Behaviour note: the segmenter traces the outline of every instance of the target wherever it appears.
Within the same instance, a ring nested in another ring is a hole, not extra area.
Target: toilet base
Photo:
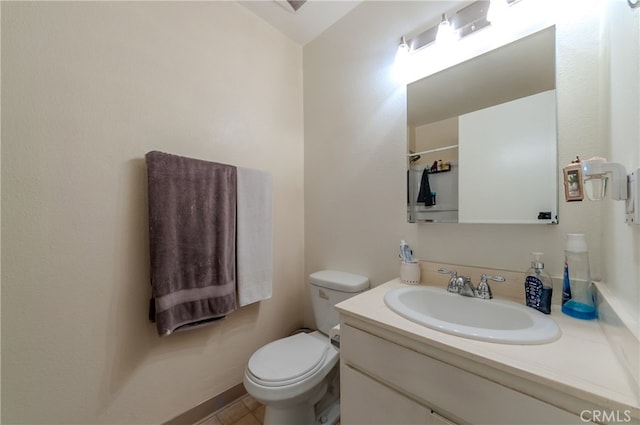
[[[340,397],[339,365],[336,365],[326,378],[321,387],[317,389],[307,402],[296,405],[278,406],[266,405],[264,425],[335,425],[339,422],[340,416]]]
[[[267,406],[265,412],[264,425],[293,425],[312,424],[315,420],[313,406],[301,406],[298,408],[280,408],[276,406]]]
[[[315,421],[315,425],[336,425],[340,418],[340,405],[339,400],[336,400],[323,411],[318,414]]]
[[[326,393],[324,395],[315,405],[316,417],[315,425],[334,425],[339,421],[340,415],[340,383],[339,364],[337,364],[329,374],[326,379],[328,384]]]
[[[339,400],[335,400],[333,403],[325,407],[323,411],[316,414],[314,406],[301,406],[298,408],[286,407],[288,408],[280,408],[276,406],[269,406],[266,408],[264,422],[265,425],[275,424],[280,425],[335,425],[339,422],[340,416],[340,405]]]
[[[297,404],[288,404],[284,405],[272,404],[267,404],[265,411],[264,425],[314,425],[316,422],[315,406],[325,394],[327,389],[327,382],[322,382],[309,397],[307,400]]]

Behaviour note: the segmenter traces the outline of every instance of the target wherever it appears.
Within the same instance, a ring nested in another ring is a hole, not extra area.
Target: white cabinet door
[[[551,90],[463,115],[459,119],[459,223],[549,223],[555,221],[558,209],[556,102],[556,90]],[[546,220],[538,218],[540,212],[549,212],[552,218]]]
[[[346,365],[341,365],[341,416],[340,423],[346,425],[405,425],[431,424],[431,410],[357,371]]]

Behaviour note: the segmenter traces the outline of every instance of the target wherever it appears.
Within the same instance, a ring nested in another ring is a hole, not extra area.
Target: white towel
[[[236,247],[237,263],[237,290],[239,307],[272,297],[273,267],[272,181],[271,175],[265,171],[237,167],[237,243]]]

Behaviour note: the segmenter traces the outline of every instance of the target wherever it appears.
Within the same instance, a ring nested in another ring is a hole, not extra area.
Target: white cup
[[[402,262],[400,268],[400,279],[403,283],[410,284],[420,284],[420,267],[418,261],[414,261],[412,262]]]

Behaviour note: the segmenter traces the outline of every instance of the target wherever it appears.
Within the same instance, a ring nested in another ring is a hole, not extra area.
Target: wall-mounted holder
[[[626,222],[629,224],[640,224],[640,186],[638,183],[638,176],[640,173],[640,167],[627,176],[628,180],[628,184],[630,196],[626,199]]]
[[[595,157],[581,162],[584,179],[584,189],[589,200],[602,200],[606,195],[609,178],[611,174],[611,198],[614,200],[626,200],[626,222],[629,224],[640,224],[640,185],[638,185],[638,174],[640,174],[640,169],[637,169],[628,175],[623,165],[616,163],[607,162],[605,158]]]
[[[584,180],[582,172],[582,166],[578,159],[577,162],[573,162],[563,168],[565,195],[565,199],[567,202],[578,201],[582,201],[584,197]]]

